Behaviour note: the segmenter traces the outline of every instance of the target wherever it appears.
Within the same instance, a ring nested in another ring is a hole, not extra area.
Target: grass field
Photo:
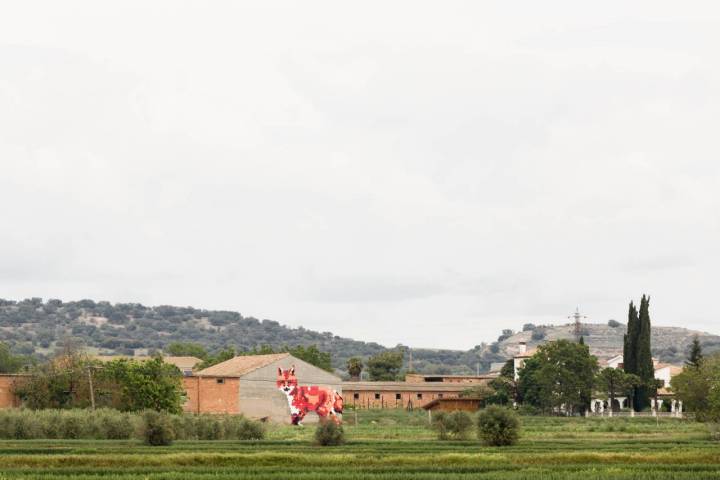
[[[358,426],[354,425],[354,413],[345,415],[348,444],[340,447],[319,447],[312,444],[313,428],[270,427],[267,440],[256,442],[186,441],[167,447],[146,447],[135,441],[90,441],[46,440],[0,441],[0,480],[15,479],[244,479],[430,479],[439,478],[445,480],[477,478],[498,479],[556,479],[579,478],[586,480],[611,478],[630,479],[681,479],[720,478],[720,444],[711,441],[706,427],[697,423],[669,418],[659,420],[644,418],[624,419],[545,418],[527,417],[523,419],[523,434],[517,447],[486,448],[475,441],[438,441],[427,427],[425,413],[365,411],[358,413]]]

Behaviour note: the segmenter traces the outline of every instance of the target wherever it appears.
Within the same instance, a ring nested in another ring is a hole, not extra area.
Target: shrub
[[[60,417],[60,426],[59,437],[65,439],[72,439],[87,438],[86,436],[90,429],[88,427],[90,423],[87,412],[80,410],[70,410],[64,411]]]
[[[95,417],[97,432],[97,438],[106,439],[127,439],[131,438],[136,428],[132,416],[126,413],[108,409],[97,410]]]
[[[512,410],[497,406],[490,406],[481,411],[478,417],[478,436],[485,444],[493,446],[502,446],[513,445],[517,442],[519,437],[520,423],[518,415]]]
[[[473,425],[472,417],[467,412],[461,411],[455,411],[450,413],[444,412],[437,412],[434,416],[432,422],[432,428],[438,432],[438,438],[442,440],[455,439],[463,439],[467,438],[469,432]]]
[[[241,415],[239,416],[227,416],[224,427],[225,435],[225,439],[248,440],[260,440],[264,438],[265,432],[263,425],[257,421],[249,420]]]
[[[546,337],[546,333],[544,329],[537,329],[535,330],[534,330],[531,336],[531,339],[537,341],[544,339]]]
[[[143,421],[141,429],[141,436],[146,444],[154,446],[170,445],[175,438],[175,434],[170,417],[165,413],[150,410],[143,413]]]
[[[315,442],[320,445],[325,446],[333,446],[340,445],[345,443],[345,437],[343,427],[332,421],[321,421],[315,432]]]

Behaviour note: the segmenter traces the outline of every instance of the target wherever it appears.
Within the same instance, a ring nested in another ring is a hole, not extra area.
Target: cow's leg
[[[296,425],[300,426],[304,426],[302,422],[304,418],[307,413],[307,410],[301,410],[297,415],[298,420]]]

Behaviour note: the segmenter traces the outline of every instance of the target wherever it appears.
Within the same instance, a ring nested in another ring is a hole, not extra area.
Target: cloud
[[[248,5],[225,2],[194,6],[163,2],[113,5],[76,1],[71,8],[54,4],[15,5],[0,20],[0,283],[4,297],[89,298],[234,309],[249,315],[386,343],[465,348],[496,338],[499,330],[534,323],[559,323],[578,306],[593,319],[623,318],[627,302],[645,292],[653,295],[654,322],[712,330],[712,285],[720,260],[716,252],[720,233],[716,132],[720,63],[716,55],[718,8],[710,3],[679,11],[672,3],[604,4],[595,8],[570,2],[515,6],[458,2],[438,7],[430,3],[367,4],[356,10],[337,3]]]

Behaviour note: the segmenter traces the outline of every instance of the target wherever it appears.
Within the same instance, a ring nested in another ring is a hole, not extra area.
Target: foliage
[[[205,358],[203,362],[199,364],[196,368],[200,370],[204,369],[231,359],[239,355],[233,347],[226,347],[213,355],[209,355]]]
[[[608,319],[607,325],[613,328],[617,328],[622,326],[623,325],[619,322],[613,319],[609,320]]]
[[[697,419],[703,421],[720,422],[720,354],[715,354],[704,359],[698,367],[690,366],[685,366],[683,372],[672,378],[671,386],[677,397],[683,400],[685,409],[695,413]]]
[[[486,399],[486,404],[491,404],[508,405],[513,403],[517,397],[517,385],[514,376],[514,360],[510,359],[505,362],[498,377],[489,382],[489,387],[495,392]]]
[[[489,398],[493,398],[496,394],[495,390],[488,385],[478,384],[480,385],[471,386],[463,390],[459,393],[459,397],[464,398],[470,398],[479,399],[482,406],[486,403]]]
[[[30,371],[31,375],[18,381],[15,387],[15,392],[22,401],[24,405],[32,409],[57,408],[85,408],[91,404],[88,373],[95,363],[86,356],[72,349],[68,349],[65,353],[45,363],[36,366]]]
[[[162,357],[156,357],[149,360],[140,362],[126,359],[120,359],[105,363],[105,367],[101,372],[101,378],[117,383],[119,390],[118,405],[120,409],[128,411],[135,411],[147,409],[172,413],[181,413],[184,393],[181,381],[181,373],[178,368],[173,365],[163,362]]]
[[[604,395],[608,395],[610,399],[610,404],[614,410],[615,399],[619,396],[631,396],[634,389],[642,383],[641,379],[636,375],[627,373],[623,370],[609,367],[601,370],[597,375],[595,379],[595,388]]]
[[[170,445],[175,438],[175,433],[170,416],[163,412],[149,410],[144,412],[142,417],[141,436],[145,444],[153,446],[163,446]]]
[[[27,357],[13,355],[8,345],[0,341],[0,373],[14,373],[20,370],[25,365],[30,362]]]
[[[372,357],[367,361],[367,365],[371,381],[392,381],[397,380],[403,365],[403,350],[397,350],[380,353]]]
[[[531,339],[535,341],[539,341],[544,339],[546,336],[546,332],[544,328],[538,328],[534,329],[531,335]]]
[[[518,415],[512,410],[506,407],[494,406],[489,406],[481,411],[478,417],[478,436],[485,444],[493,446],[507,446],[516,444],[519,438],[520,432],[520,421]]]
[[[688,358],[686,362],[686,365],[697,368],[699,368],[703,358],[702,348],[699,339],[697,335],[695,335],[691,344],[689,351]]]
[[[345,433],[342,426],[332,421],[321,421],[318,425],[315,431],[314,437],[317,444],[323,446],[337,446],[345,443]]]
[[[199,343],[191,342],[173,342],[164,348],[165,353],[172,356],[191,356],[196,357],[202,360],[206,360],[209,355],[205,347]]]
[[[596,371],[598,367],[596,358],[590,355],[588,346],[564,340],[557,340],[540,346],[534,356],[526,360],[524,366],[519,372],[518,389],[518,396],[521,401],[548,411],[558,411],[562,407],[571,412],[583,411],[589,405]]]
[[[433,414],[431,426],[438,434],[439,440],[447,440],[451,439],[460,440],[466,439],[473,425],[473,420],[469,413],[462,411],[445,412],[440,411]]]
[[[641,383],[635,390],[634,407],[640,411],[649,405],[649,398],[655,395],[656,391],[654,373],[654,366],[651,351],[651,326],[649,312],[649,297],[643,295],[639,311],[639,329],[636,346],[637,350],[637,372],[629,372],[635,373],[640,377]]]
[[[333,372],[334,371],[332,366],[330,353],[320,351],[316,345],[305,346],[299,345],[298,346],[286,349],[286,351],[297,358],[329,372]]]
[[[289,426],[272,425],[268,430],[268,442],[204,441],[189,438],[164,448],[150,447],[136,441],[60,440],[0,441],[0,478],[20,480],[85,478],[89,479],[140,480],[147,478],[173,480],[242,479],[259,478],[269,480],[284,478],[313,479],[349,479],[398,480],[431,479],[463,480],[472,478],[521,480],[538,479],[567,480],[581,478],[588,480],[620,479],[624,480],[717,479],[719,462],[717,444],[709,443],[705,424],[667,417],[603,418],[566,417],[523,417],[522,436],[517,444],[511,447],[478,448],[476,442],[435,442],[436,433],[427,428],[426,411],[376,410],[358,410],[358,427],[351,421],[344,426],[347,436],[359,439],[330,449],[313,445],[314,428],[299,429]]]
[[[360,380],[362,371],[364,367],[362,359],[358,357],[353,357],[347,360],[346,368],[350,376],[351,380]]]
[[[628,325],[624,343],[624,370],[628,373],[637,375],[641,381],[633,390],[633,405],[636,411],[642,410],[648,407],[650,397],[654,395],[656,390],[654,386],[654,368],[651,350],[651,325],[649,313],[649,297],[643,295],[638,313],[632,301],[629,306]]]

